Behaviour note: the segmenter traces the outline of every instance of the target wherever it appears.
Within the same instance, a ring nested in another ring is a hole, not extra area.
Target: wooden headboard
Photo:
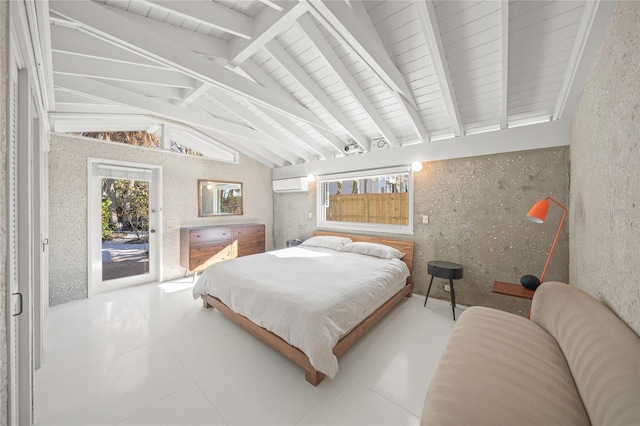
[[[407,265],[411,274],[413,273],[414,241],[406,240],[399,240],[386,237],[376,236],[370,236],[327,231],[317,230],[313,232],[313,236],[337,236],[349,238],[355,242],[369,242],[383,244],[390,246],[406,254],[401,260],[405,262]],[[407,279],[407,283],[412,283],[411,276]]]

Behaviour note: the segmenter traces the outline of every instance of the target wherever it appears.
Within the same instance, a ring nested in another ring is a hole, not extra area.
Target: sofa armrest
[[[548,282],[543,284],[537,289],[533,299],[530,319],[548,332],[556,340],[564,355],[591,421],[595,425],[640,425],[640,338],[606,306],[581,290],[563,283]]]
[[[422,425],[552,425],[588,425],[589,421],[563,355],[553,338],[536,324],[522,317],[493,309],[481,307],[473,307],[465,310],[458,321],[427,392],[422,419]]]

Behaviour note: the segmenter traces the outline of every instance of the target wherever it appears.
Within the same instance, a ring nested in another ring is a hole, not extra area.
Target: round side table
[[[453,280],[462,279],[463,277],[463,266],[456,263],[444,261],[428,261],[428,272],[431,276],[431,279],[425,299],[424,306],[426,306],[433,280],[436,277],[449,280],[453,314],[453,318],[455,322],[455,309],[456,305],[455,298],[455,293]]]

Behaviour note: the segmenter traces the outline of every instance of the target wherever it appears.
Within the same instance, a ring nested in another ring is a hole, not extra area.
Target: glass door
[[[149,273],[149,186],[149,181],[129,179],[116,179],[108,177],[101,177],[101,214],[102,248],[101,252],[102,262],[102,281],[106,281],[135,276]]]
[[[116,164],[95,160],[90,163],[91,181],[89,199],[91,216],[89,238],[90,252],[90,278],[89,293],[91,294],[158,280],[159,257],[158,240],[158,227],[160,212],[159,201],[158,176],[160,171],[158,167],[120,163]]]

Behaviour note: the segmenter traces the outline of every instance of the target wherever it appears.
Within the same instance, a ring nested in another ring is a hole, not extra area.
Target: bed
[[[327,376],[333,378],[338,371],[337,358],[399,302],[412,294],[411,274],[413,257],[413,242],[386,238],[320,231],[316,231],[313,238],[299,246],[240,258],[215,264],[205,270],[194,288],[194,297],[201,297],[206,308],[213,307],[302,367],[307,381],[316,386]],[[355,243],[347,245],[346,237]]]

